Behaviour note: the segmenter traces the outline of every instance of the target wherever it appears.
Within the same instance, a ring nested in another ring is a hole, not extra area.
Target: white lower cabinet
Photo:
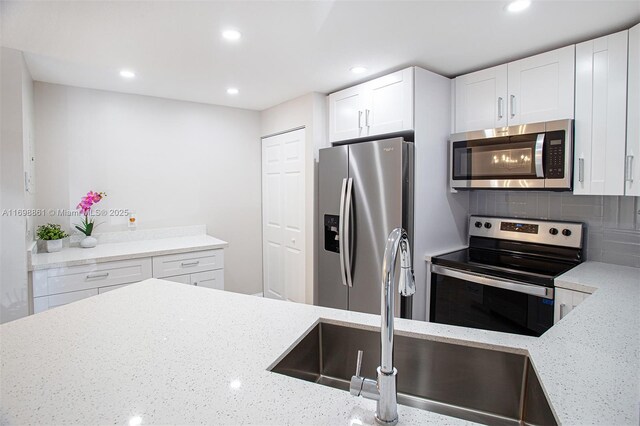
[[[224,270],[222,269],[202,272],[162,278],[164,280],[170,281],[178,283],[215,289],[224,290]]]
[[[38,297],[34,298],[34,313],[37,313],[73,302],[99,294],[99,290],[96,288],[92,289],[77,291],[55,295]]]
[[[184,284],[191,285],[191,275],[189,274],[184,274],[186,275],[182,275],[170,277],[166,277],[162,278],[163,280]]]
[[[98,294],[101,294],[114,290],[128,286],[130,284],[120,284],[122,285],[117,285],[105,287],[99,287],[98,290]]]
[[[224,249],[216,249],[214,250],[208,250],[184,253],[159,256],[153,256],[153,278],[161,278],[206,271],[220,269],[224,267]]]
[[[587,298],[591,294],[556,287],[555,291],[554,310],[554,324],[558,322]]]
[[[45,269],[31,272],[31,277],[33,292],[33,313],[38,313],[56,307],[127,286],[153,277],[185,284],[224,290],[224,258],[223,249],[215,249],[118,261],[102,262],[84,265]]]

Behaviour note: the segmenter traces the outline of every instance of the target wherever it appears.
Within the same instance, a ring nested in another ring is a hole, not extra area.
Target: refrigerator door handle
[[[346,263],[345,256],[346,251],[345,248],[345,237],[344,239],[345,231],[345,205],[347,186],[347,178],[343,178],[340,200],[339,223],[338,229],[339,242],[339,249],[340,269],[342,282],[344,286],[347,286],[346,272],[345,263]]]
[[[351,242],[350,243],[351,225],[350,221],[351,213],[352,194],[353,184],[353,179],[348,177],[347,181],[345,201],[343,236],[341,240],[344,244],[344,268],[347,286],[349,287],[353,287],[353,285],[351,273],[352,269],[350,252]]]

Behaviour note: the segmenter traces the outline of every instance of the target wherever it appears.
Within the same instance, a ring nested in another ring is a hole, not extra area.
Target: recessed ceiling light
[[[360,66],[355,66],[350,69],[351,72],[355,74],[359,74],[363,73],[367,71],[367,68]]]
[[[230,41],[236,41],[240,39],[241,38],[241,34],[239,31],[235,30],[224,30],[222,33],[223,38]]]
[[[136,74],[133,71],[129,70],[121,70],[119,74],[120,74],[120,76],[126,79],[131,79],[135,78]]]
[[[231,95],[235,95],[239,93],[239,90],[236,88],[235,88],[232,87],[227,89],[227,94]]]
[[[514,0],[507,5],[507,11],[515,13],[520,12],[526,9],[530,6],[531,2],[530,0]]]

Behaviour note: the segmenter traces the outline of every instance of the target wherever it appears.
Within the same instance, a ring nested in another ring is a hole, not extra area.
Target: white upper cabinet
[[[627,127],[627,138],[625,170],[625,195],[640,196],[640,23],[629,30],[628,51],[629,49],[628,62]]]
[[[574,92],[575,48],[573,45],[516,61],[508,64],[508,107],[509,111],[508,124],[513,125],[572,118],[574,117]]]
[[[537,122],[574,118],[574,76],[575,64],[574,53],[574,45],[458,77],[455,80],[455,132],[461,132]]]
[[[505,64],[458,77],[455,81],[455,114],[456,132],[461,132],[507,126],[506,96],[507,92],[507,65]]]
[[[333,142],[356,138],[413,130],[413,68],[408,68],[329,95],[329,123],[330,129],[329,140]]]
[[[607,195],[624,195],[624,179],[626,134],[628,30],[614,34],[578,44],[576,48],[576,81],[574,194]]]
[[[413,78],[413,68],[408,68],[371,81],[365,84],[366,97],[367,103],[365,107],[365,124],[367,136],[378,135],[402,131],[413,130],[413,95],[414,91]]]
[[[330,133],[330,142],[356,138],[363,136],[365,103],[364,98],[366,94],[359,85],[329,95]]]

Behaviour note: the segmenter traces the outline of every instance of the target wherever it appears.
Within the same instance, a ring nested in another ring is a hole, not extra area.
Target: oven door
[[[431,270],[431,296],[430,321],[440,323],[475,328],[533,336],[540,336],[553,325],[553,288],[505,280],[493,277],[433,264]]]

